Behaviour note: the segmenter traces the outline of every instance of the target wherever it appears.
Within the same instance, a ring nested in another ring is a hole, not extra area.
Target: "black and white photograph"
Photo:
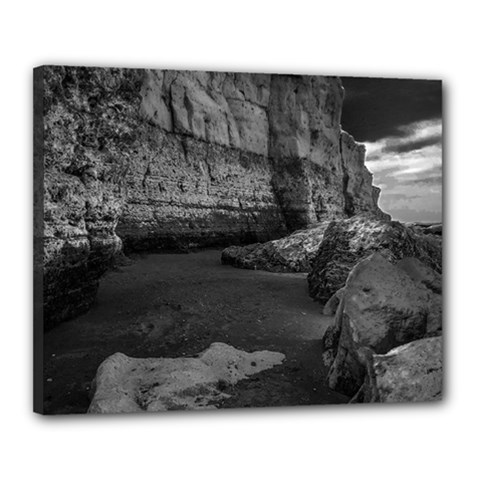
[[[383,475],[389,480],[479,478],[476,432],[480,429],[478,366],[478,250],[479,134],[480,91],[477,87],[479,31],[476,3],[405,0],[396,4],[377,0],[330,2],[307,0],[266,2],[85,0],[77,2],[18,0],[3,7],[1,96],[2,168],[2,340],[0,413],[3,436],[0,478],[44,480],[131,479],[248,480],[369,479]]]
[[[44,414],[106,414],[250,408],[337,405],[434,402],[442,399],[443,372],[442,297],[442,80],[428,79],[73,66],[42,66],[34,69],[34,245],[35,411]]]

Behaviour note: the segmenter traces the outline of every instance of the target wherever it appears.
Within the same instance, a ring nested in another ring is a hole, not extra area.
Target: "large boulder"
[[[349,273],[358,262],[375,252],[381,252],[384,257],[394,262],[406,257],[414,257],[441,274],[442,266],[442,245],[440,237],[420,233],[398,222],[385,220],[371,216],[358,215],[348,219],[340,220],[331,223],[325,231],[322,242],[312,264],[312,269],[308,277],[309,295],[324,304],[338,290],[344,286]]]
[[[372,355],[386,353],[393,348],[411,341],[440,334],[442,309],[441,297],[397,266],[392,264],[379,253],[375,253],[355,266],[348,278],[340,305],[337,310],[335,325],[326,332],[324,359],[333,359],[328,375],[328,380],[330,388],[352,396],[361,388],[371,369]]]
[[[131,69],[112,69],[106,77],[104,69],[56,67],[44,67],[35,71],[35,128],[35,184],[36,194],[35,265],[43,284],[41,307],[45,326],[49,328],[64,320],[82,314],[93,304],[100,278],[111,265],[114,257],[122,249],[122,242],[115,231],[124,205],[124,178],[128,169],[132,153],[142,143],[140,138],[127,137],[126,133],[135,129],[136,95],[139,71]]]
[[[323,222],[316,226],[306,230],[301,230],[281,239],[263,243],[258,243],[245,246],[232,246],[223,250],[221,258],[222,264],[228,264],[239,268],[264,270],[275,272],[309,272],[311,268],[311,263],[322,241],[324,232],[330,222]]]
[[[279,238],[298,229],[304,229],[320,221],[361,212],[378,212],[378,189],[372,186],[372,177],[365,165],[365,149],[341,130],[340,120],[344,92],[339,78],[318,76],[279,75],[221,72],[145,70],[136,97],[138,128],[128,132],[132,139],[141,139],[140,145],[131,156],[125,182],[126,192],[125,204],[117,229],[126,250],[183,249],[264,242]]]
[[[152,412],[169,410],[212,409],[220,401],[230,396],[224,391],[228,386],[255,374],[280,364],[284,361],[285,355],[279,352],[261,351],[250,353],[242,351],[223,343],[213,343],[209,348],[195,358],[133,358],[117,352],[105,360],[99,367],[93,383],[93,396],[88,413],[115,413]]]
[[[442,381],[443,377],[442,360],[442,336],[414,341],[391,350],[385,355],[373,355],[374,386],[370,401],[389,402],[416,402],[440,400],[442,396]]]

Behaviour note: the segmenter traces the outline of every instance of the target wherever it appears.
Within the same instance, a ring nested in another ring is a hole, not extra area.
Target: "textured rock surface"
[[[371,354],[384,354],[393,348],[411,341],[439,334],[441,330],[441,297],[408,275],[405,271],[388,262],[381,254],[376,253],[357,264],[348,277],[340,307],[337,311],[336,324],[327,336],[328,345],[324,342],[325,349],[333,351],[334,360],[327,377],[331,388],[351,396],[355,394],[362,386],[371,364]]]
[[[418,258],[406,257],[396,263],[396,266],[404,271],[414,280],[422,284],[432,291],[438,294],[442,295],[442,275],[423,263]]]
[[[440,224],[434,224],[416,223],[407,224],[410,226],[414,229],[421,232],[425,234],[429,234],[433,235],[442,236],[443,234],[443,224],[439,223]]]
[[[416,402],[440,400],[442,396],[442,382],[443,378],[442,359],[442,336],[414,341],[396,348],[383,355],[373,355],[373,368],[375,375],[376,396],[372,400],[383,402]]]
[[[323,310],[323,314],[326,315],[335,315],[336,312],[341,302],[344,293],[345,287],[340,288],[342,289],[337,290],[330,298],[325,305]]]
[[[309,272],[311,268],[311,263],[323,238],[323,234],[329,223],[328,221],[309,229],[295,232],[291,235],[278,240],[274,240],[269,242],[253,244],[245,246],[233,246],[229,247],[222,252],[221,260],[223,264],[228,264],[236,267],[250,269],[258,269],[276,272]]]
[[[339,80],[331,77],[292,76],[211,72],[147,71],[141,93],[140,112],[145,121],[158,127],[154,140],[154,152],[136,157],[127,177],[127,202],[117,230],[127,248],[188,247],[265,241],[323,220],[362,211],[380,212],[376,203],[378,192],[371,186],[371,176],[364,164],[364,150],[349,137],[349,148],[341,149],[346,135],[341,132],[340,120],[343,91]]]
[[[382,215],[377,206],[378,190],[371,185],[371,176],[364,164],[364,149],[340,129],[343,90],[339,79],[332,77],[64,67],[43,67],[44,106],[43,110],[45,215],[44,242],[45,317],[47,326],[85,311],[93,302],[99,279],[122,244],[126,250],[178,249],[268,241],[317,223],[362,212]]]
[[[50,327],[62,320],[81,313],[89,308],[95,297],[99,279],[109,266],[112,256],[120,250],[121,242],[115,231],[123,203],[121,180],[125,175],[134,143],[130,134],[135,128],[135,93],[139,86],[134,70],[43,68],[44,80],[43,125],[44,137],[43,152],[44,220],[43,243],[44,311],[45,326]]]
[[[99,367],[94,382],[94,394],[88,413],[130,413],[135,412],[215,408],[215,403],[229,396],[222,391],[228,386],[257,373],[282,363],[285,357],[282,353],[266,351],[248,353],[223,343],[214,343],[196,358],[155,358],[141,359],[129,357],[121,353],[117,353],[107,358]]]
[[[312,264],[312,270],[308,276],[309,294],[315,299],[324,303],[339,289],[344,286],[348,275],[355,264],[377,251],[382,253],[385,257],[394,262],[405,257],[415,257],[439,273],[442,269],[442,243],[440,237],[419,233],[400,223],[362,215],[358,215],[351,218],[332,222],[325,231],[323,241]]]

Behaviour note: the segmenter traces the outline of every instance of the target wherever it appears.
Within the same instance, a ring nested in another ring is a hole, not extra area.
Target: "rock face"
[[[415,231],[401,223],[363,215],[359,215],[346,219],[332,222],[325,231],[322,243],[312,264],[312,269],[308,277],[309,293],[315,299],[323,303],[327,302],[334,293],[345,285],[349,273],[358,262],[375,252],[381,252],[385,257],[394,262],[405,257],[415,257],[439,273],[442,271],[442,243],[439,237],[432,235],[425,235]]]
[[[288,231],[303,228],[322,220],[360,211],[379,211],[370,175],[364,164],[364,149],[341,131],[340,120],[343,91],[338,78],[322,77],[175,71],[146,71],[141,92],[140,114],[144,122],[155,126],[153,153],[136,156],[128,174],[126,205],[117,230],[127,248],[161,248],[178,245],[188,247],[265,241],[282,236]],[[342,143],[347,136],[349,148],[342,149]]]
[[[374,378],[372,372],[372,354],[383,354],[400,345],[416,340],[441,334],[441,297],[413,278],[401,268],[388,262],[381,254],[377,253],[358,263],[349,275],[340,304],[337,310],[335,326],[329,329],[324,340],[325,351],[324,360],[334,359],[327,376],[330,388],[351,396],[355,395],[363,385],[366,377]]]
[[[245,246],[232,246],[225,249],[222,253],[221,259],[222,264],[228,264],[236,267],[248,269],[257,269],[275,272],[309,272],[311,268],[311,263],[323,238],[323,234],[329,223],[330,222],[324,222],[319,225],[306,230],[302,230],[295,232],[291,235],[278,240],[275,240],[264,243],[258,243]]]
[[[43,182],[43,208],[44,226],[38,241],[43,242],[43,289],[44,321],[47,328],[87,310],[94,300],[100,276],[106,271],[114,254],[121,250],[121,242],[115,231],[124,201],[124,193],[120,184],[128,169],[130,154],[138,140],[132,141],[131,134],[135,127],[135,93],[139,87],[135,72],[127,70],[108,71],[100,69],[79,69],[51,67],[36,72],[37,95],[43,95],[43,118],[39,117],[43,124],[43,144],[34,146],[43,152],[43,173],[36,178],[36,182]]]
[[[122,244],[126,250],[182,249],[269,241],[320,222],[364,212],[381,216],[377,205],[378,191],[371,183],[371,176],[364,164],[365,150],[340,128],[343,90],[339,79],[334,77],[63,67],[43,67],[36,71],[36,94],[44,97],[42,116],[35,115],[37,124],[41,122],[44,140],[35,146],[43,149],[43,174],[35,179],[44,186],[44,233],[39,236],[44,245],[45,322],[48,326],[83,312],[93,302],[99,279]]]
[[[392,403],[407,402],[416,402],[440,400],[442,396],[443,373],[442,364],[442,337],[435,337],[415,341],[396,348],[383,355],[373,355],[373,368],[375,375],[375,386],[376,394],[375,401]]]
[[[443,224],[440,223],[436,224],[414,223],[412,223],[408,225],[412,227],[412,228],[425,234],[427,234],[441,236],[443,235]]]
[[[222,343],[214,343],[196,358],[151,358],[145,359],[131,358],[119,352],[109,357],[99,366],[93,386],[94,394],[88,413],[118,413],[151,412],[185,409],[192,410],[214,408],[216,403],[230,396],[224,392],[226,387],[257,373],[282,363],[285,357],[282,353],[266,351],[248,353]]]

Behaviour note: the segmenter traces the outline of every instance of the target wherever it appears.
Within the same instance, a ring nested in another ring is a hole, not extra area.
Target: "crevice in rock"
[[[349,177],[347,169],[346,162],[344,155],[343,148],[342,132],[340,136],[339,143],[339,148],[341,161],[343,169],[342,184],[343,189],[344,205],[344,209],[345,213],[349,216],[353,216],[355,212],[354,209],[354,204],[351,195],[348,191],[349,181]]]

